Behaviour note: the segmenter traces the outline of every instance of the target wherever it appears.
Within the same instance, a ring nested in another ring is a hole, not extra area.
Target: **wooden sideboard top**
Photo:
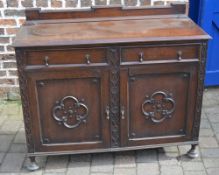
[[[165,15],[156,15],[151,13],[151,8],[139,8],[132,9],[119,7],[107,8],[98,8],[94,11],[90,10],[86,11],[64,12],[41,12],[38,10],[30,10],[26,11],[28,21],[25,24],[18,33],[13,45],[15,47],[57,46],[68,46],[97,44],[119,44],[131,42],[144,42],[167,41],[198,40],[206,40],[211,38],[190,19],[183,13],[182,6],[178,6],[179,11],[170,11],[176,7],[174,6],[171,8],[161,8],[160,13]],[[109,12],[108,17],[107,14],[102,12]]]

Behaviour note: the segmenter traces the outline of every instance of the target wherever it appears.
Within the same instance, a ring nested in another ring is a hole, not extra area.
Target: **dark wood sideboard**
[[[203,90],[204,84],[207,42],[210,37],[195,24],[185,13],[185,4],[176,3],[165,7],[123,7],[119,6],[107,7],[94,7],[90,9],[69,11],[42,11],[38,9],[26,10],[27,20],[17,35],[13,45],[15,47],[23,109],[28,155],[31,161],[29,169],[34,170],[38,168],[35,162],[35,156],[120,151],[142,149],[184,144],[191,144],[193,148],[187,153],[192,158],[197,157],[196,146],[198,142]]]

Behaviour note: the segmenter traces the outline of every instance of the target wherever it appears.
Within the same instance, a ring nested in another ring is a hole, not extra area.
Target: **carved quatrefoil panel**
[[[166,93],[161,91],[157,91],[150,96],[146,96],[146,98],[145,100],[142,104],[142,112],[145,117],[155,123],[160,123],[164,121],[166,119],[171,118],[173,113],[175,110],[175,102],[171,95],[167,95]]]
[[[61,124],[62,124],[66,127],[72,129],[78,127],[80,124],[85,123],[88,116],[88,112],[89,112],[88,108],[83,102],[78,100],[76,97],[72,96],[67,96],[58,101],[56,101],[56,105],[53,107],[52,112],[53,118]]]

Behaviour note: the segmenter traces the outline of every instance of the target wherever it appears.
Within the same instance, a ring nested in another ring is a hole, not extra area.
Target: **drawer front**
[[[27,54],[27,65],[43,65],[47,66],[49,65],[68,64],[89,64],[106,63],[106,49],[102,48],[92,48],[90,49],[79,49],[59,50],[45,50],[29,51]]]
[[[176,60],[180,61],[184,59],[191,59],[198,58],[199,52],[199,46],[197,45],[180,45],[174,46],[176,45],[172,46],[155,46],[135,47],[126,47],[122,48],[121,53],[122,58],[122,62],[140,62],[149,61],[168,60]]]

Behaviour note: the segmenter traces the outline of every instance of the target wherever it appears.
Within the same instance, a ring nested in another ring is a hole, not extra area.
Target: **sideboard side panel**
[[[200,58],[198,72],[198,84],[197,91],[196,104],[195,115],[193,127],[193,139],[194,141],[198,141],[199,135],[200,126],[201,116],[202,105],[203,95],[204,88],[205,70],[206,65],[207,49],[207,43],[205,42],[206,43],[202,43],[200,50]]]
[[[18,72],[19,80],[20,92],[22,103],[23,113],[25,129],[28,153],[33,153],[34,151],[34,143],[33,136],[32,123],[32,119],[30,109],[30,101],[28,95],[28,89],[27,78],[24,70],[25,64],[25,60],[24,62],[26,56],[24,51],[20,49],[16,49],[16,57]]]

